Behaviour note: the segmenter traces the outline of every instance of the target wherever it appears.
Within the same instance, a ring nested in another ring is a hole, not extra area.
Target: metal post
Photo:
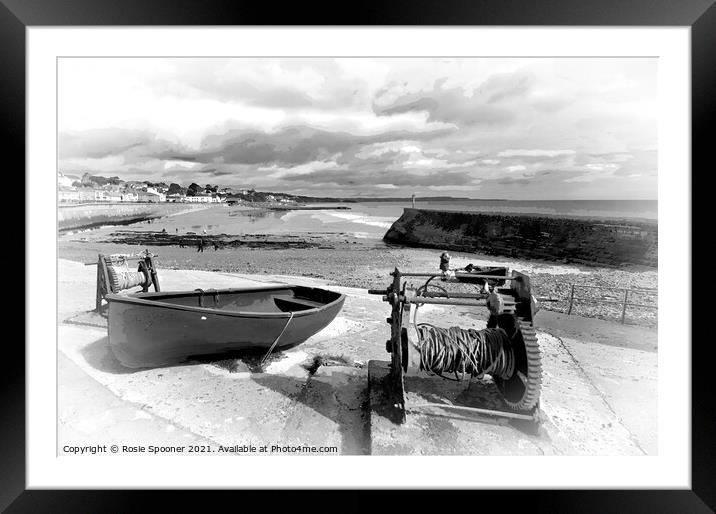
[[[575,284],[572,284],[571,286],[571,290],[569,304],[568,310],[567,314],[570,315],[572,310],[574,297]]]
[[[621,323],[624,324],[625,322],[625,315],[627,307],[628,296],[629,290],[625,288],[624,292],[623,311],[622,309]]]

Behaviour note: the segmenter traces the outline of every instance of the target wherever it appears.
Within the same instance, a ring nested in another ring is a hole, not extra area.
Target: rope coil
[[[419,339],[420,369],[445,378],[444,373],[454,373],[456,381],[464,379],[465,375],[481,378],[486,374],[505,379],[509,379],[514,373],[514,355],[510,345],[510,337],[502,328],[489,328],[481,330],[465,329],[458,327],[442,328],[426,323],[416,325]]]
[[[110,283],[112,292],[117,292],[137,286],[143,286],[146,282],[146,277],[144,273],[139,271],[132,271],[120,269],[112,265],[106,266],[111,285]]]

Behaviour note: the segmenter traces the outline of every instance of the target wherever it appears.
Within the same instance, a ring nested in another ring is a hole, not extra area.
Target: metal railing
[[[658,310],[658,305],[654,304],[635,303],[629,302],[629,297],[630,293],[646,293],[652,295],[657,295],[658,290],[655,288],[630,288],[603,286],[595,286],[583,284],[571,284],[569,302],[567,312],[569,316],[572,312],[575,301],[582,302],[587,302],[622,305],[621,318],[621,323],[625,324],[626,312],[628,307],[636,307],[653,309]],[[579,297],[575,296],[575,288],[600,289],[605,290],[624,291],[623,299],[619,300],[588,297]]]

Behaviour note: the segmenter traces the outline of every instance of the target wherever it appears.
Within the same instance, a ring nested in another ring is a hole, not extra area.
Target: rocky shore
[[[97,239],[98,243],[111,243],[146,246],[150,245],[164,247],[169,246],[197,248],[231,249],[242,248],[284,249],[310,248],[335,249],[334,245],[319,235],[304,235],[246,234],[242,235],[216,234],[199,234],[192,232],[181,234],[177,233],[173,234],[162,231],[148,231],[118,230],[111,233],[106,237]]]

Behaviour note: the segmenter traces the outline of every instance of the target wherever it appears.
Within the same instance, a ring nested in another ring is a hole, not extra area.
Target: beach
[[[134,253],[146,249],[157,255],[158,269],[188,269],[233,273],[301,276],[322,279],[339,286],[367,289],[385,287],[389,282],[392,269],[430,272],[438,270],[440,249],[410,248],[387,244],[378,237],[385,231],[385,222],[374,217],[359,225],[351,220],[362,219],[358,209],[336,212],[320,210],[298,213],[275,212],[243,206],[239,207],[215,207],[121,227],[109,227],[59,236],[59,257],[80,262],[95,262],[99,253]],[[601,289],[582,289],[577,297],[619,302],[623,297],[623,291],[602,288],[657,288],[656,268],[633,266],[627,269],[619,269],[492,256],[463,252],[452,252],[451,268],[461,268],[471,263],[480,266],[505,266],[529,274],[535,295],[557,301],[542,303],[542,308],[559,312],[568,312],[571,284],[597,286]],[[620,305],[581,300],[574,303],[571,313],[618,321],[622,314]],[[657,321],[656,309],[630,307],[624,322],[655,326]],[[336,215],[353,217],[347,222],[316,223],[316,218],[323,219]],[[197,252],[197,239],[205,239],[205,251]],[[226,234],[227,229],[237,232],[243,228],[244,233]],[[632,296],[632,303],[645,303]],[[646,301],[656,301],[651,293]],[[220,242],[217,250],[212,241]]]

